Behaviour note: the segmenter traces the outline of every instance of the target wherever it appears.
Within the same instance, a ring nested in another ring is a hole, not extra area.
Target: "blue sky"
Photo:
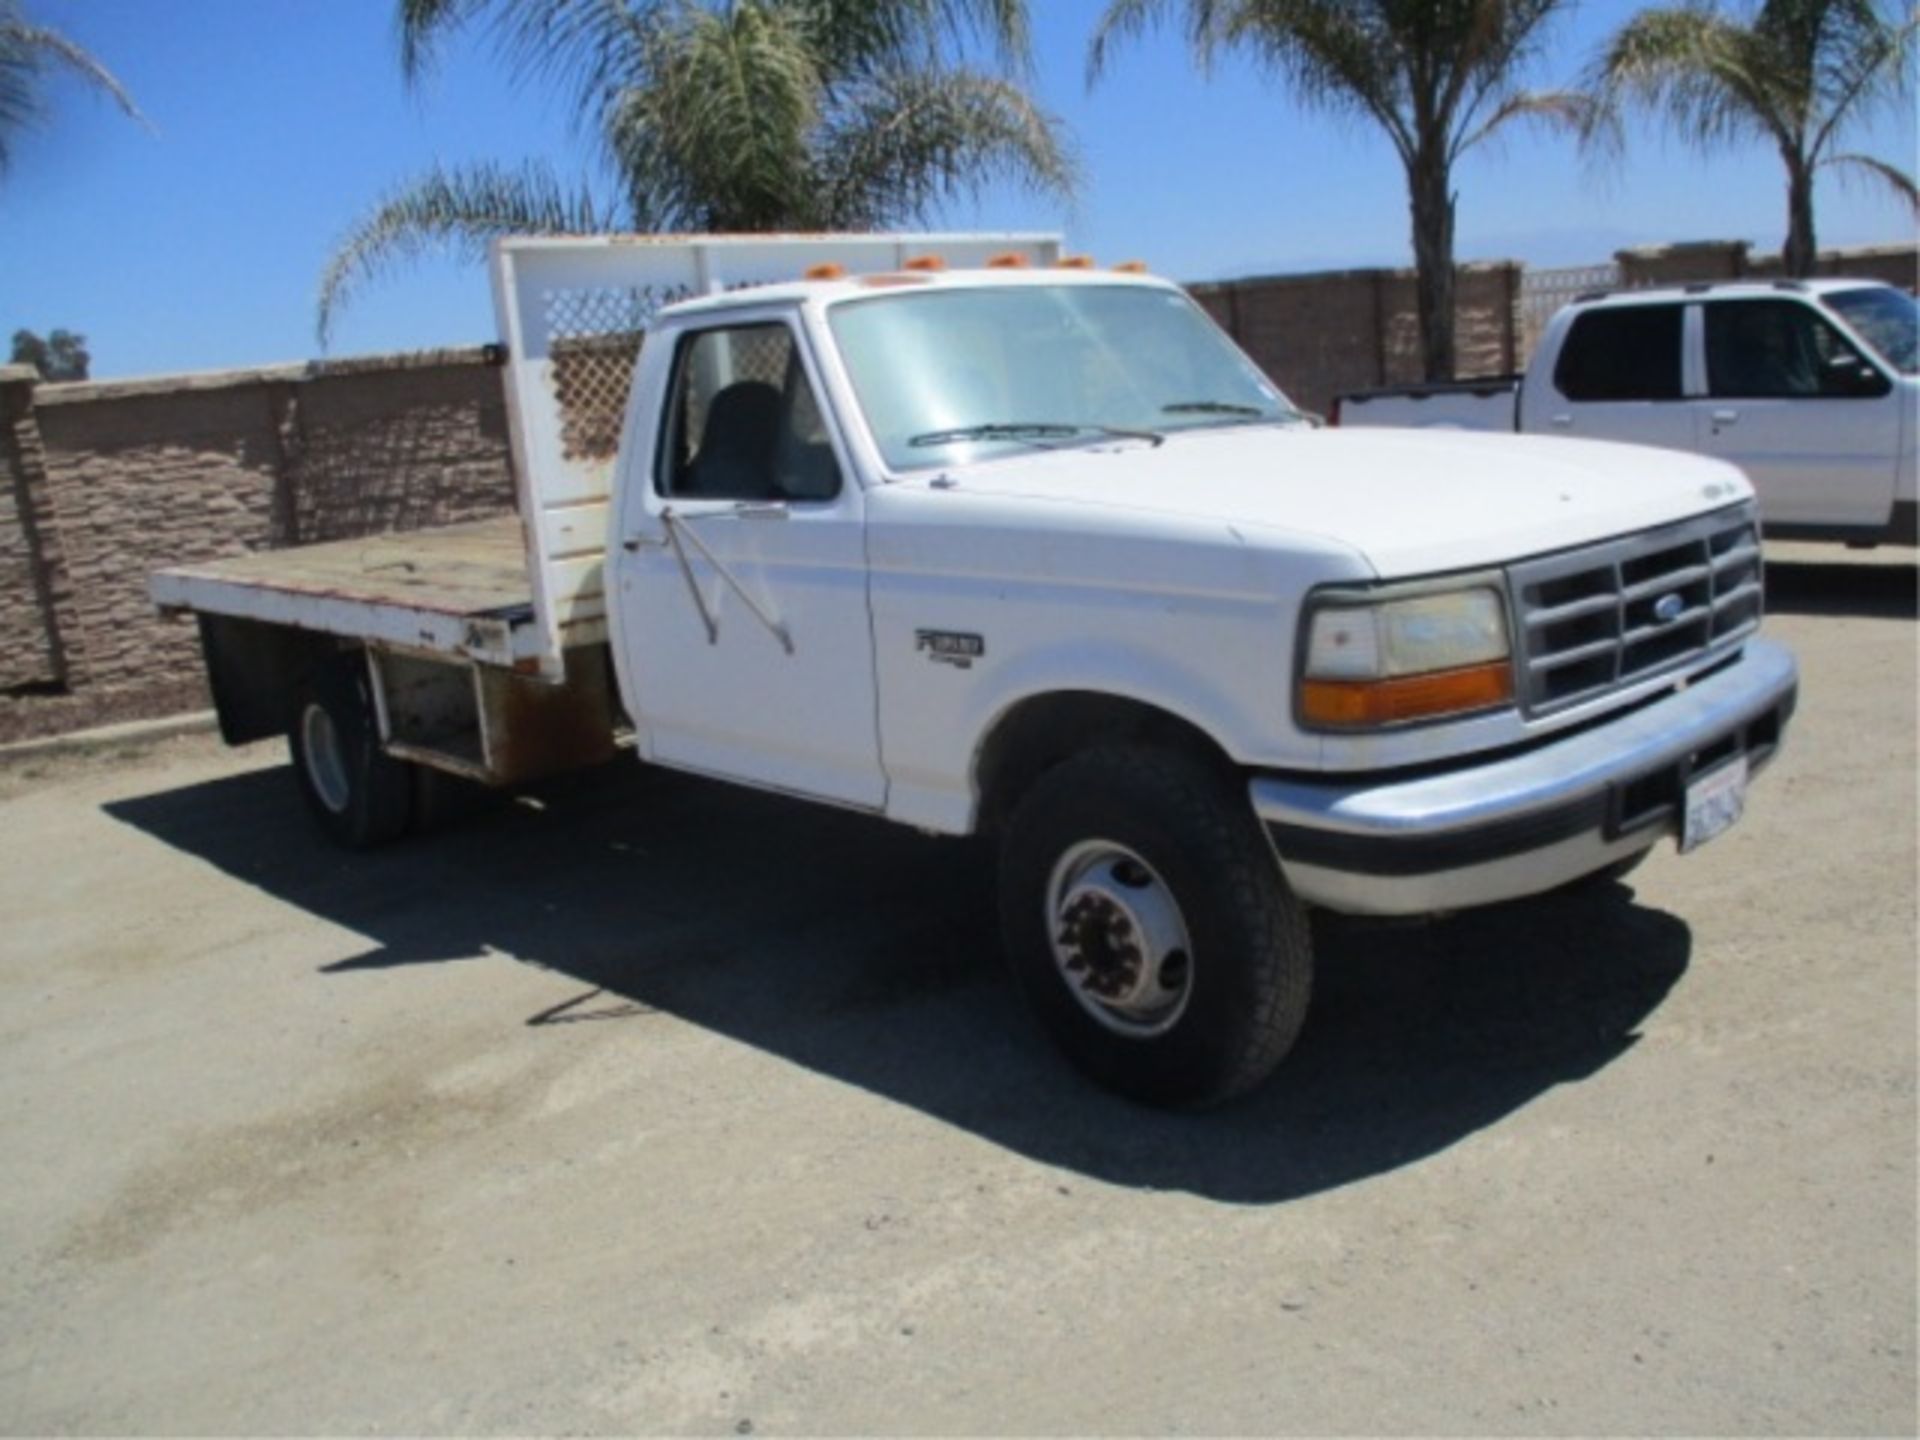
[[[53,87],[50,120],[18,141],[13,169],[0,183],[0,333],[65,326],[88,336],[96,378],[257,364],[314,355],[314,294],[320,266],[345,227],[383,191],[431,163],[544,156],[578,171],[587,157],[552,92],[510,85],[480,42],[454,44],[429,85],[409,94],[398,75],[392,0],[27,0],[28,14],[84,43],[122,78],[155,125],[149,132],[64,80]],[[999,189],[935,217],[939,228],[1063,229],[1072,247],[1110,259],[1139,257],[1179,280],[1409,262],[1403,177],[1386,143],[1364,124],[1302,110],[1281,87],[1237,63],[1198,76],[1171,32],[1124,49],[1101,85],[1087,90],[1084,48],[1103,0],[1033,0],[1039,98],[1071,127],[1083,166],[1083,193],[1071,209]],[[1622,160],[1597,167],[1561,139],[1518,134],[1458,170],[1460,259],[1515,257],[1540,266],[1599,261],[1624,244],[1729,237],[1776,249],[1784,229],[1784,187],[1777,158],[1756,145],[1704,159],[1653,132],[1634,130]],[[365,290],[339,322],[335,355],[483,341],[494,334],[485,279],[479,268],[431,261]],[[1823,180],[1819,216],[1823,244],[1878,243],[1912,236],[1912,216],[1880,194]],[[1635,8],[1624,0],[1587,0],[1561,22],[1534,84],[1569,82],[1600,38]],[[1855,145],[1912,167],[1916,120],[1910,112],[1856,135]]]

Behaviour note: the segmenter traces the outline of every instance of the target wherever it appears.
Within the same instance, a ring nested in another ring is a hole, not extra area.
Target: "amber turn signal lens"
[[[803,278],[808,281],[830,281],[844,278],[847,272],[839,263],[825,262],[807,268],[803,273]]]
[[[947,268],[945,259],[938,255],[924,255],[907,260],[902,267],[904,271],[936,273],[942,272]]]
[[[1090,270],[1096,267],[1093,257],[1086,255],[1071,255],[1062,258],[1056,262],[1056,268],[1070,270]]]
[[[1301,692],[1301,717],[1311,725],[1335,730],[1378,727],[1431,717],[1487,709],[1509,704],[1514,696],[1510,664],[1501,661],[1420,675],[1361,681],[1305,680]]]
[[[1144,261],[1132,260],[1115,265],[1113,268],[1116,273],[1140,275],[1148,274],[1148,267]]]
[[[1026,269],[1030,263],[1026,255],[1018,252],[1003,252],[988,259],[985,263],[985,269]]]

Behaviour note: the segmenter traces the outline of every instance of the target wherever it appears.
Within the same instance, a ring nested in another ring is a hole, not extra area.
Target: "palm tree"
[[[1590,101],[1580,93],[1527,91],[1516,80],[1537,54],[1544,31],[1566,0],[1110,0],[1091,43],[1089,71],[1097,79],[1117,41],[1136,35],[1174,9],[1182,11],[1188,46],[1204,68],[1222,51],[1238,47],[1287,78],[1307,103],[1364,117],[1384,129],[1404,166],[1409,190],[1419,330],[1426,379],[1451,379],[1454,368],[1454,166],[1460,158],[1516,121],[1535,120],[1581,130],[1594,112]]]
[[[1596,89],[1610,106],[1625,98],[1662,112],[1685,138],[1708,147],[1753,136],[1775,145],[1784,163],[1788,182],[1788,227],[1782,262],[1791,277],[1812,274],[1817,254],[1814,214],[1814,180],[1819,169],[1834,168],[1883,183],[1920,210],[1920,193],[1912,176],[1880,158],[1836,150],[1841,136],[1852,123],[1908,94],[1918,17],[1888,18],[1872,0],[1763,0],[1746,24],[1705,3],[1640,11],[1612,37],[1595,66]]]
[[[52,29],[30,23],[17,0],[0,0],[0,174],[4,174],[12,159],[12,136],[39,118],[45,109],[41,88],[48,70],[63,70],[110,97],[131,119],[144,120],[128,93],[102,63],[82,47]]]
[[[883,228],[921,218],[940,200],[974,192],[990,178],[1003,175],[1055,196],[1071,195],[1074,171],[1058,126],[1009,78],[958,63],[953,56],[970,43],[990,46],[1009,69],[1024,63],[1027,46],[1025,0],[399,0],[402,70],[411,82],[432,66],[435,44],[452,28],[486,19],[498,51],[521,77],[561,83],[599,160],[599,176],[568,183],[541,164],[438,168],[387,195],[351,229],[322,272],[319,309],[320,340],[355,285],[432,248],[477,258],[496,234],[634,230],[755,231]]]

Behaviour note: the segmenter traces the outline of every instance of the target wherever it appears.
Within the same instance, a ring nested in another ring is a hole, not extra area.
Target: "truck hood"
[[[1386,579],[1498,564],[1683,519],[1751,497],[1751,486],[1732,465],[1682,452],[1603,442],[1458,432],[1237,427],[1179,433],[1157,448],[1133,441],[1037,453],[945,472],[956,489],[973,494],[1019,497],[1217,520],[1230,527],[1308,535],[1355,549]]]

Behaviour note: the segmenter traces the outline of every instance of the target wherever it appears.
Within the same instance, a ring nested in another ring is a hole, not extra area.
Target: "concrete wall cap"
[[[1221,294],[1237,288],[1252,287],[1317,285],[1350,281],[1413,282],[1417,273],[1414,268],[1369,267],[1361,268],[1250,275],[1227,280],[1192,282],[1183,285],[1193,295]],[[1523,262],[1507,259],[1457,261],[1455,268],[1457,274],[1484,274],[1523,269]]]
[[[487,347],[473,346],[222,370],[189,372],[110,380],[70,382],[44,386],[35,397],[41,406],[233,389],[265,384],[294,384],[339,377],[465,366],[481,366],[490,363]]]
[[[1744,253],[1752,250],[1752,242],[1741,240],[1697,240],[1623,248],[1615,252],[1616,258],[1624,259],[1653,260],[1673,256],[1709,253]]]

